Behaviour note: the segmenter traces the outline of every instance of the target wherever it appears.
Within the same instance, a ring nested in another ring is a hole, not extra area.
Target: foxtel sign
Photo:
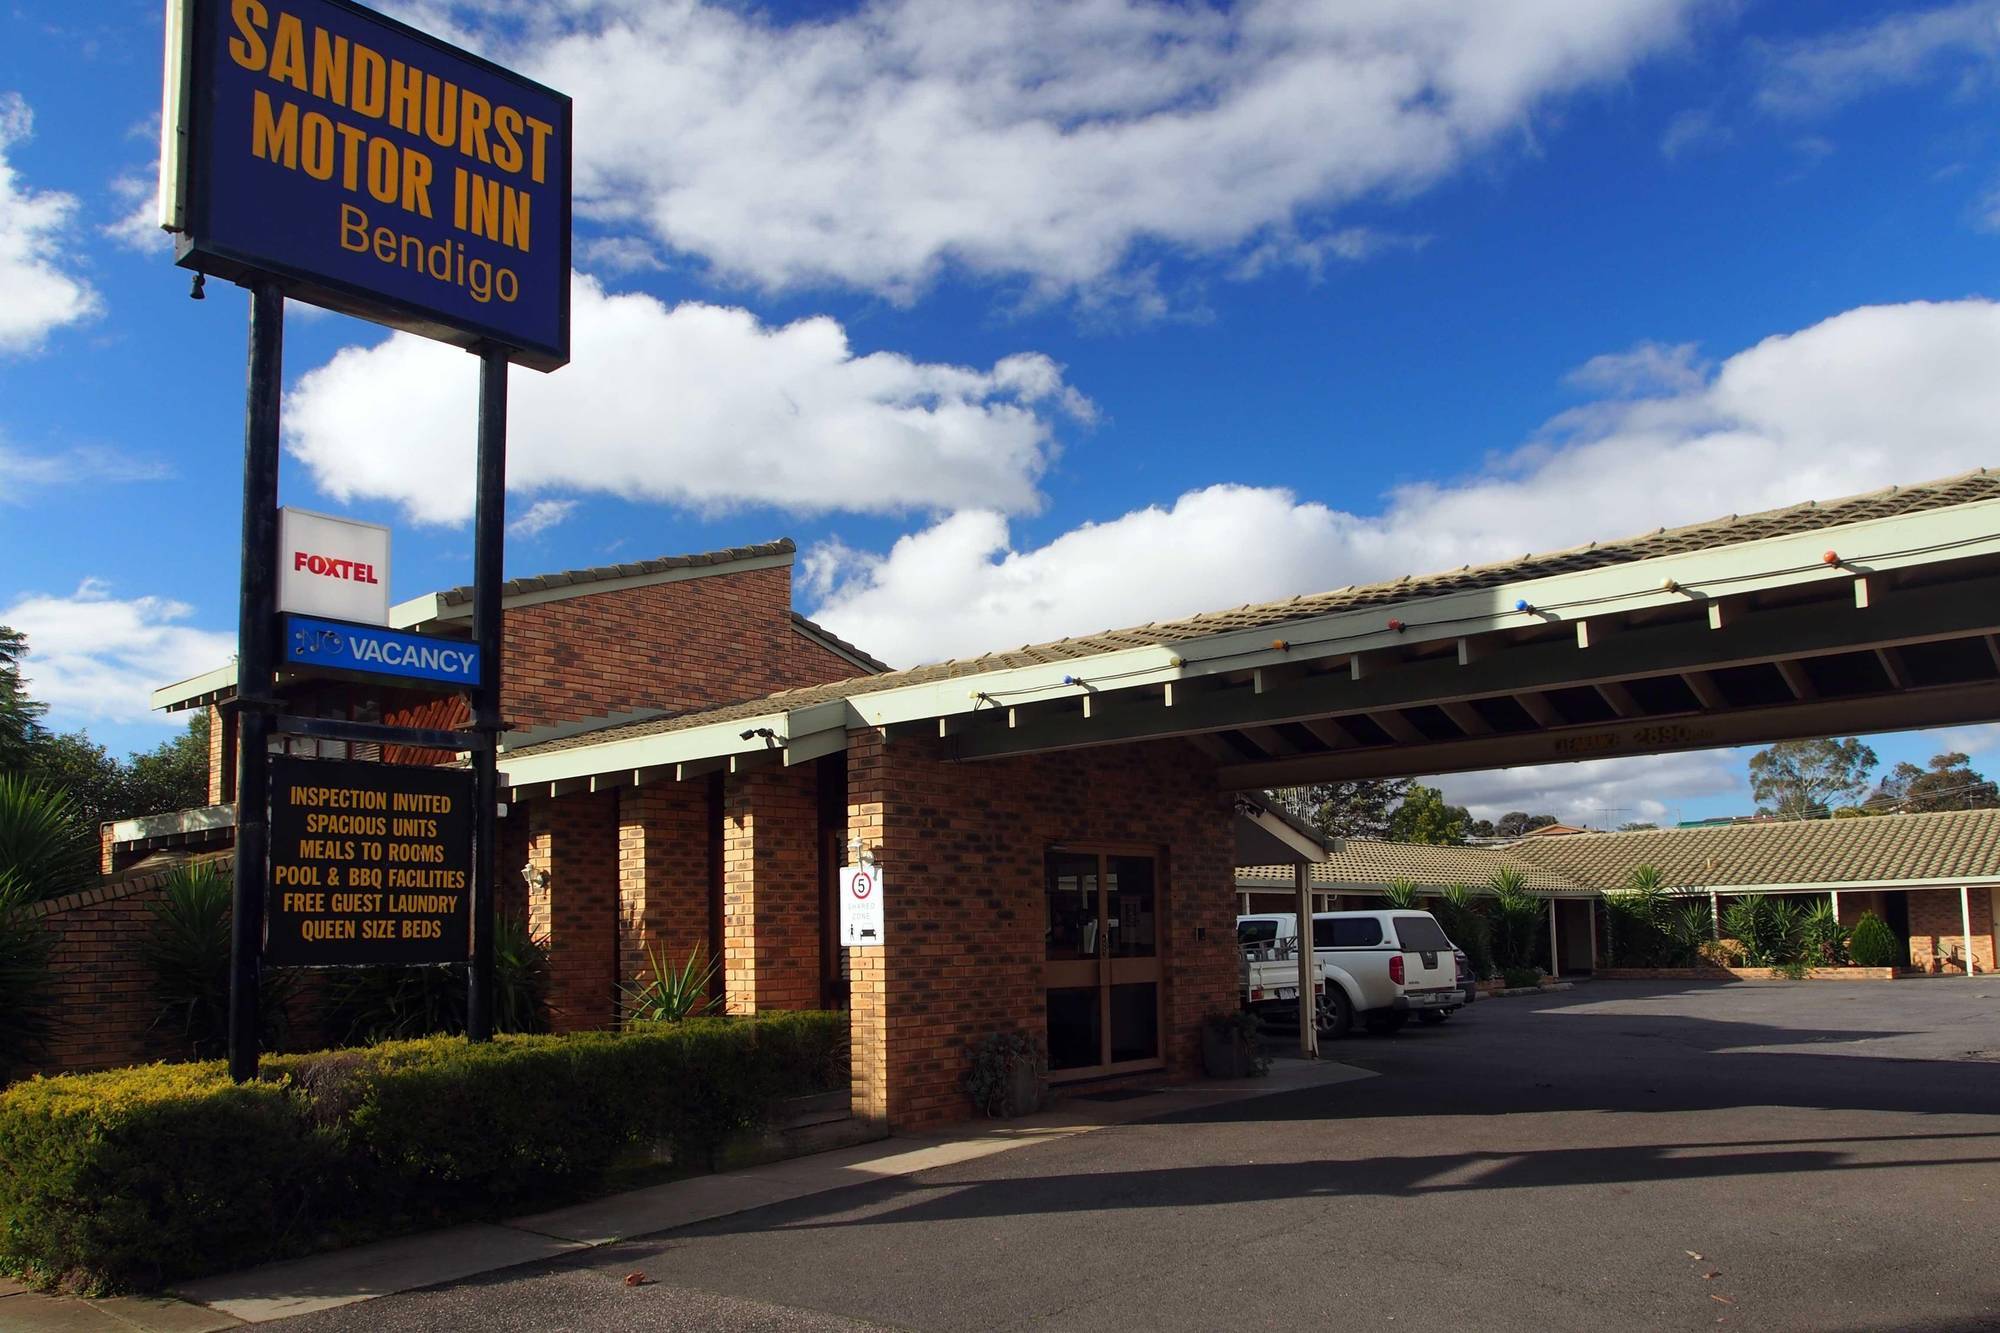
[[[279,510],[278,610],[385,627],[389,618],[388,586],[390,539],[389,528],[287,507]]]

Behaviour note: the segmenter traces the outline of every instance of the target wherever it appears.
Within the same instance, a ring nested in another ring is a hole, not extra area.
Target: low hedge
[[[760,1126],[776,1099],[845,1086],[847,1015],[781,1012],[756,1018],[637,1024],[624,1033],[500,1037],[479,1046],[446,1036],[264,1060],[260,1082],[234,1086],[220,1062],[152,1066],[31,1080],[0,1092],[0,1268],[40,1284],[90,1291],[155,1288],[168,1282],[445,1221],[518,1212],[579,1195],[642,1150],[666,1144],[676,1163],[709,1168],[729,1138]]]

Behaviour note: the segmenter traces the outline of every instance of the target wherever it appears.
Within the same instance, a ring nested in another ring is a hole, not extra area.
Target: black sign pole
[[[468,1039],[479,1043],[492,1036],[498,792],[497,749],[502,727],[502,574],[504,547],[507,396],[509,363],[504,353],[488,346],[480,351],[480,391],[478,419],[473,632],[481,657],[481,681],[473,693],[473,723],[488,743],[473,752],[475,780],[475,854],[472,900],[472,952],[467,1011]]]
[[[259,1054],[258,991],[267,879],[269,740],[273,713],[276,537],[284,300],[282,289],[273,279],[261,278],[252,282],[246,422],[236,694],[238,741],[228,1058],[231,1078],[240,1083],[256,1077]]]

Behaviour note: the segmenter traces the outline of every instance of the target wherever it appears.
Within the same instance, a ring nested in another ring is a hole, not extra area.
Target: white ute
[[[1319,1028],[1322,1037],[1346,1035],[1357,1018],[1372,1032],[1387,1033],[1401,1029],[1414,1013],[1447,1013],[1463,1005],[1464,995],[1458,982],[1454,946],[1431,913],[1414,910],[1387,910],[1316,913],[1313,918],[1313,949],[1326,981]],[[1295,940],[1299,932],[1295,914],[1262,914],[1238,917],[1238,942]]]

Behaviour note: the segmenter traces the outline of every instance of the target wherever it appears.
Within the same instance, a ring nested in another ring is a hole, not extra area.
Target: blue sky
[[[920,3],[763,9],[605,0],[388,5],[575,94],[579,151],[576,363],[552,377],[516,372],[510,574],[794,536],[804,609],[894,662],[913,662],[1943,475],[1997,462],[2000,186],[2000,2],[1909,6],[1582,0],[1572,5],[1260,4],[1225,7]],[[232,639],[246,301],[220,282],[199,305],[148,222],[158,96],[157,0],[14,0],[0,15],[0,618],[32,633],[31,676],[56,715],[121,749],[156,743],[169,723],[144,713],[144,688],[222,660]],[[297,306],[288,324],[284,501],[395,524],[397,598],[467,579],[472,366],[465,355]],[[1747,809],[1741,755],[1717,753],[1447,779],[1455,799],[1615,822]],[[1884,760],[1927,757],[1944,737],[1881,739]],[[2000,768],[2000,727],[1949,737]]]

